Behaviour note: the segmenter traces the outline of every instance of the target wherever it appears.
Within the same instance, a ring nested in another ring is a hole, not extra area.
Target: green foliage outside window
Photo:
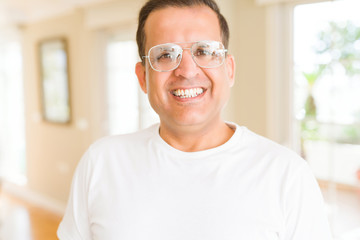
[[[321,130],[330,127],[316,121],[317,111],[316,101],[313,95],[313,87],[319,78],[332,75],[336,69],[342,69],[348,78],[357,78],[360,82],[360,27],[354,25],[352,22],[349,21],[344,23],[340,22],[329,22],[327,28],[318,33],[318,41],[314,48],[314,52],[322,59],[327,59],[322,63],[314,66],[314,70],[311,72],[303,72],[303,75],[307,81],[308,89],[308,96],[304,105],[305,115],[301,123],[301,132],[302,144],[304,140],[327,140],[326,132]],[[335,131],[334,137],[336,142],[345,143],[360,144],[360,124],[355,125],[345,125],[331,126]],[[360,109],[356,117],[360,123]]]

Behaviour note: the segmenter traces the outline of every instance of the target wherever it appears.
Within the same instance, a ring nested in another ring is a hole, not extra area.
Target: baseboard
[[[62,217],[65,212],[66,206],[64,203],[52,198],[45,196],[30,189],[25,186],[21,186],[8,182],[4,181],[2,185],[2,190],[29,203],[42,208],[51,212]]]

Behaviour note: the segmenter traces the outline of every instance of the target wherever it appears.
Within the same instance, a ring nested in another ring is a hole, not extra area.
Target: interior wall
[[[231,33],[230,42],[230,53],[234,55],[236,63],[236,76],[235,83],[232,90],[232,96],[225,112],[225,116],[232,121],[247,127],[251,130],[266,137],[267,133],[266,122],[267,122],[266,105],[266,68],[265,64],[266,56],[266,33],[265,22],[266,13],[264,8],[256,6],[253,0],[242,0],[240,1],[234,1],[231,7],[231,14],[230,29]]]
[[[114,7],[109,3],[99,6],[93,6],[89,9],[74,11],[65,15],[26,25],[24,29],[24,67],[26,115],[26,131],[28,171],[28,186],[31,190],[60,201],[65,204],[67,200],[71,181],[75,168],[83,153],[91,143],[102,134],[102,121],[104,112],[103,97],[101,90],[104,86],[104,57],[101,53],[101,44],[106,41],[104,31],[108,28],[115,28],[135,19],[139,8],[133,6],[141,4],[144,0],[130,1],[125,0],[114,3]],[[225,16],[229,21],[231,33],[230,46],[230,53],[234,55],[236,60],[236,82],[232,90],[232,96],[224,113],[226,119],[248,127],[259,134],[266,135],[266,104],[265,81],[265,10],[255,6],[253,0],[227,0],[218,2]],[[41,109],[39,77],[39,66],[37,44],[44,39],[49,39],[60,36],[68,40],[72,118],[72,122],[68,125],[53,124],[45,122],[41,119]],[[125,16],[122,11],[126,12]]]
[[[88,103],[90,98],[88,89],[90,88],[88,83],[87,62],[89,50],[87,39],[88,35],[82,26],[82,15],[80,11],[75,11],[63,16],[35,23],[29,24],[24,28],[24,45],[23,43],[26,117],[27,168],[28,186],[31,190],[61,201],[66,202],[73,172],[77,163],[90,141],[90,117],[91,107]],[[62,37],[67,40],[69,64],[69,82],[70,88],[71,122],[68,124],[58,124],[46,122],[42,119],[41,114],[40,70],[38,45],[40,41],[57,37]]]

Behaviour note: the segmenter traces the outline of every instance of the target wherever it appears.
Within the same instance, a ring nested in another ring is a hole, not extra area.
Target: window
[[[15,42],[0,43],[0,177],[2,177],[9,181],[19,184],[26,184],[25,139],[24,103],[22,71],[22,60],[20,43]]]
[[[294,135],[298,140],[299,151],[308,162],[316,177],[329,186],[323,188],[324,195],[329,211],[329,218],[335,239],[360,239],[359,218],[360,208],[358,196],[360,160],[360,20],[358,12],[360,5],[358,0],[341,0],[337,1],[298,5],[293,10],[293,37],[292,108]]]
[[[267,57],[268,121],[269,137],[284,145],[292,148],[302,154],[309,163],[316,177],[320,180],[328,212],[329,220],[335,239],[351,240],[360,238],[359,224],[360,220],[359,189],[360,145],[359,138],[360,118],[359,114],[360,104],[359,98],[360,86],[360,59],[359,38],[360,18],[358,12],[360,5],[358,0],[319,1],[315,0],[281,1],[283,2],[269,0],[263,1],[258,2],[272,2],[272,5],[266,5],[267,15]]]
[[[149,126],[158,121],[158,117],[151,108],[146,96],[140,88],[135,73],[135,64],[139,61],[137,53],[137,46],[135,41],[129,40],[124,41],[116,39],[113,39],[108,42],[107,47],[107,92],[108,114],[108,130],[109,134],[123,134],[135,131]]]
[[[358,185],[357,171],[360,167],[360,25],[360,19],[358,11],[360,7],[359,1],[352,0],[339,1],[300,5],[294,8],[294,114],[301,145],[301,152],[310,164],[315,174],[319,179],[330,180],[339,183],[354,186]]]

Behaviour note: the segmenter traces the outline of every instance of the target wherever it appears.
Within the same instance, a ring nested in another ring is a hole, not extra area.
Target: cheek
[[[206,75],[212,80],[213,90],[213,91],[218,93],[219,94],[224,94],[230,92],[230,90],[233,85],[232,79],[230,79],[225,68],[223,68],[219,71],[210,72]]]
[[[156,77],[156,73],[155,73],[151,70],[149,71],[147,71],[146,80],[147,84],[147,88],[149,96],[153,94],[157,88],[156,83],[157,85]]]
[[[148,73],[146,77],[147,87],[149,98],[150,99],[156,99],[158,100],[167,96],[167,89],[166,85],[169,73],[156,72],[154,71],[148,71]]]

